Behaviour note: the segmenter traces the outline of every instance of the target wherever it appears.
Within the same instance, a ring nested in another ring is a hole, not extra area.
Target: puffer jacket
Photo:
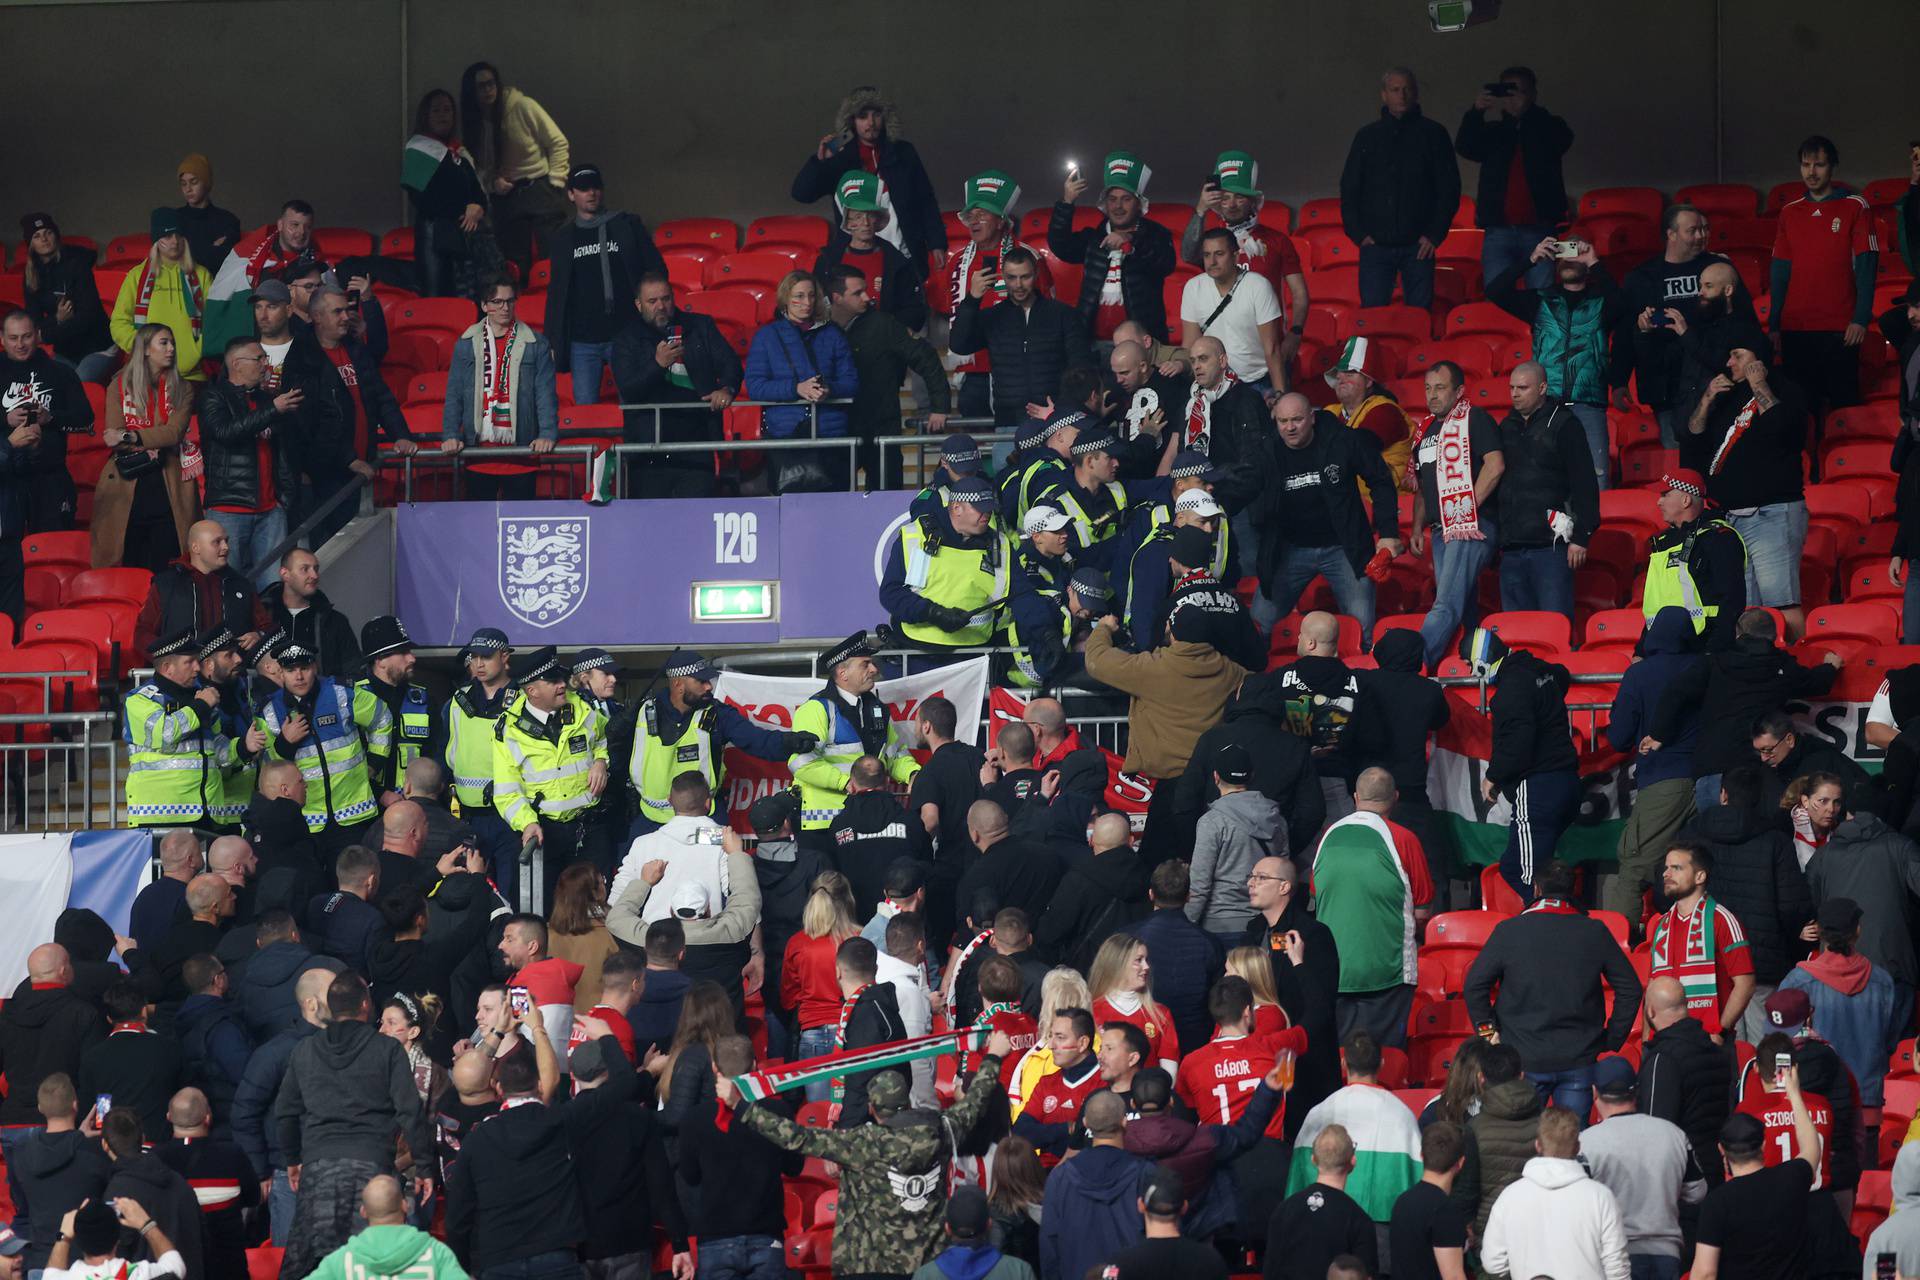
[[[1376,635],[1373,650],[1377,670],[1356,672],[1363,696],[1370,698],[1372,707],[1385,713],[1362,717],[1360,752],[1390,769],[1404,804],[1409,796],[1424,798],[1428,779],[1428,746],[1430,735],[1449,724],[1452,706],[1438,682],[1424,675],[1424,645],[1418,631],[1396,628]]]
[[[1487,283],[1486,298],[1532,326],[1535,357],[1545,370],[1549,396],[1576,404],[1601,406],[1607,403],[1610,368],[1610,337],[1620,325],[1621,296],[1603,265],[1593,266],[1584,289],[1568,290],[1556,282],[1539,291],[1518,288],[1520,276],[1532,266],[1524,259]]]
[[[1754,813],[1741,806],[1719,805],[1698,816],[1682,836],[1705,841],[1713,854],[1712,891],[1715,899],[1735,915],[1749,942],[1756,982],[1775,986],[1808,951],[1798,932],[1814,917],[1812,898],[1793,849],[1793,841],[1777,810]]]
[[[299,470],[286,434],[298,426],[300,415],[296,412],[283,413],[272,406],[273,394],[262,388],[244,388],[234,385],[223,372],[195,402],[205,460],[205,504],[210,511],[224,506],[253,507],[260,505],[259,440],[268,432],[273,488],[281,506],[287,504],[298,490]]]
[[[1163,285],[1176,265],[1176,251],[1170,230],[1142,215],[1129,246],[1123,253],[1120,284],[1126,318],[1142,325],[1153,335],[1165,333],[1167,326]],[[1080,294],[1074,304],[1090,331],[1099,307],[1112,252],[1101,245],[1109,233],[1106,221],[1074,231],[1074,205],[1056,201],[1050,216],[1047,235],[1049,253],[1065,262],[1084,265]]]
[[[1912,987],[1920,983],[1920,963],[1916,963],[1914,894],[1920,894],[1920,846],[1892,829],[1872,813],[1858,813],[1844,820],[1807,865],[1806,873],[1816,909],[1830,898],[1850,898],[1864,910],[1857,950],[1896,981]]]
[[[1479,1201],[1474,1223],[1476,1234],[1484,1238],[1488,1218],[1501,1192],[1521,1177],[1527,1162],[1537,1154],[1534,1145],[1543,1105],[1535,1088],[1524,1076],[1489,1087],[1481,1095],[1481,1111],[1470,1120],[1480,1162]]]
[[[827,389],[827,401],[855,398],[861,384],[845,334],[836,324],[826,323],[804,330],[785,317],[777,317],[754,332],[745,363],[745,385],[750,396],[761,401],[790,402],[799,399],[798,385],[816,376]],[[763,410],[764,434],[778,439],[809,435],[809,407],[790,404]],[[817,411],[817,437],[842,438],[848,434],[849,415],[847,407],[822,404]]]
[[[893,206],[906,253],[915,263],[924,262],[929,252],[945,248],[945,220],[928,174],[913,144],[899,137],[899,119],[891,103],[883,101],[874,90],[861,88],[849,94],[835,115],[835,130],[844,137],[851,135],[855,111],[870,105],[880,106],[885,114],[883,133],[875,152],[873,170],[881,178]],[[823,160],[811,152],[792,181],[790,195],[798,203],[809,204],[831,195],[842,175],[866,166],[862,145],[851,140]]]
[[[1068,368],[1093,366],[1087,327],[1076,309],[1037,293],[1027,310],[1007,300],[987,309],[969,293],[956,308],[949,340],[951,351],[966,356],[982,350],[989,352],[993,374],[991,396],[996,422],[1005,428],[1025,421],[1027,403],[1045,403],[1058,392],[1063,374]]]

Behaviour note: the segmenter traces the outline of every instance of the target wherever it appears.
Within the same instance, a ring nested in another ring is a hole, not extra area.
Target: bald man
[[[5,1158],[15,1211],[14,1230],[25,1238],[31,1232],[20,1224],[27,1203],[15,1173],[16,1148],[43,1123],[38,1108],[38,1092],[43,1079],[59,1071],[77,1080],[83,1052],[105,1039],[107,1026],[97,1009],[70,989],[74,971],[68,951],[58,944],[42,944],[28,953],[26,987],[14,990],[0,1010],[0,1068],[7,1080],[7,1094],[0,1102],[0,1158]]]
[[[1044,773],[1059,764],[1062,758],[1082,745],[1076,728],[1068,723],[1061,703],[1054,697],[1036,697],[1028,703],[1022,719],[1034,735],[1034,753],[1032,767]]]
[[[248,1235],[244,1214],[261,1203],[261,1185],[242,1150],[228,1138],[213,1136],[213,1116],[207,1095],[197,1088],[187,1087],[175,1093],[167,1111],[173,1139],[154,1148],[154,1155],[188,1182],[200,1204],[204,1229],[206,1276],[245,1276]]]
[[[301,972],[294,983],[297,1018],[258,1047],[250,1057],[233,1101],[233,1139],[246,1156],[259,1193],[267,1198],[273,1243],[284,1246],[293,1217],[294,1195],[289,1186],[285,1159],[270,1115],[294,1048],[332,1020],[326,999],[335,971],[318,966]]]
[[[370,1180],[360,1194],[360,1215],[368,1225],[323,1259],[311,1274],[311,1280],[350,1280],[370,1276],[427,1275],[437,1277],[461,1277],[465,1274],[454,1254],[444,1243],[408,1224],[409,1205],[397,1178],[383,1174]]]
[[[1537,361],[1525,361],[1508,375],[1512,408],[1499,426],[1506,467],[1496,498],[1500,552],[1499,573],[1503,610],[1554,611],[1573,621],[1574,571],[1586,563],[1588,545],[1600,522],[1599,493],[1583,425],[1566,403],[1549,393],[1546,371]]]
[[[382,845],[379,851],[381,887],[383,891],[409,884],[417,885],[423,893],[430,889],[438,877],[433,863],[426,861],[421,854],[428,832],[427,816],[421,805],[409,800],[401,800],[391,805],[383,812],[381,822]]]
[[[1215,481],[1214,494],[1230,518],[1239,516],[1261,493],[1271,464],[1272,433],[1262,392],[1237,377],[1231,369],[1228,348],[1216,337],[1204,337],[1190,344],[1193,376],[1187,400],[1173,426],[1182,433],[1180,445],[1205,455],[1220,477]],[[1241,545],[1256,546],[1250,535]]]
[[[185,885],[204,869],[200,837],[190,829],[174,829],[163,836],[159,844],[160,874],[136,895],[129,914],[129,932],[142,948],[150,948],[162,942],[177,916],[184,914]]]
[[[1717,1148],[1720,1130],[1732,1110],[1733,1059],[1731,1046],[1715,1045],[1701,1022],[1689,1014],[1686,993],[1677,979],[1665,975],[1648,981],[1642,1006],[1647,1030],[1638,1080],[1638,1111],[1676,1123],[1688,1137],[1696,1163],[1712,1187],[1724,1179],[1724,1165]]]
[[[1669,205],[1662,218],[1664,241],[1662,252],[1628,272],[1621,282],[1623,320],[1615,338],[1610,376],[1613,406],[1623,412],[1633,412],[1636,400],[1629,390],[1629,377],[1639,402],[1659,418],[1663,446],[1676,449],[1680,432],[1700,390],[1687,391],[1689,359],[1672,318],[1679,316],[1681,326],[1701,323],[1714,306],[1705,303],[1705,274],[1717,266],[1738,282],[1737,274],[1725,257],[1705,251],[1709,238],[1709,216],[1689,204]],[[1742,305],[1750,311],[1751,305],[1742,292]]]
[[[1009,835],[1009,817],[1001,805],[990,799],[980,799],[969,808],[966,821],[970,841],[980,854],[962,875],[955,891],[955,902],[966,908],[981,890],[989,890],[1002,908],[1019,908],[1031,921],[1042,918],[1065,871],[1055,853],[1044,845]]]
[[[1318,415],[1305,395],[1291,393],[1276,400],[1271,416],[1280,447],[1274,451],[1274,469],[1252,513],[1260,534],[1258,569],[1261,593],[1251,610],[1264,627],[1292,612],[1302,592],[1316,576],[1326,576],[1341,614],[1360,620],[1363,646],[1369,644],[1376,612],[1374,580],[1366,575],[1370,563],[1380,551],[1389,559],[1400,554],[1396,484],[1372,435],[1340,426],[1327,415]],[[1362,495],[1362,481],[1368,493],[1382,496],[1370,504]]]
[[[245,838],[235,835],[217,837],[208,848],[207,860],[209,873],[225,881],[232,888],[234,899],[232,918],[235,924],[249,923],[254,916],[252,882],[258,868],[258,859],[251,844]]]
[[[160,999],[178,1001],[189,995],[182,978],[183,968],[190,957],[217,953],[236,910],[234,887],[217,874],[205,873],[194,877],[188,884],[184,895],[188,918],[177,920],[162,941],[150,949],[142,947],[122,956],[132,973],[150,984],[158,983]]]
[[[454,846],[456,833],[466,824],[454,815],[449,806],[447,771],[438,760],[423,756],[409,763],[404,773],[402,790],[405,798],[419,805],[426,817],[427,831],[417,856],[427,863],[434,863]]]
[[[191,627],[196,636],[224,626],[250,647],[267,621],[266,612],[248,579],[229,565],[229,545],[226,530],[215,520],[201,520],[190,526],[184,556],[155,573],[135,627],[135,645],[144,653],[157,638]]]
[[[1036,945],[1042,954],[1085,971],[1105,938],[1148,913],[1149,870],[1133,849],[1131,823],[1125,815],[1109,811],[1093,819],[1089,840],[1092,857],[1073,861],[1034,928]]]

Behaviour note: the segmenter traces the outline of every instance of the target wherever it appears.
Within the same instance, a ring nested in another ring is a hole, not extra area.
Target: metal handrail
[[[368,477],[351,472],[347,481],[294,528],[287,533],[281,542],[260,558],[259,563],[265,565],[277,564],[290,550],[300,545],[303,538],[350,495],[356,495],[372,482]]]
[[[124,819],[124,802],[117,752],[120,737],[118,716],[110,712],[51,712],[0,714],[0,729],[35,725],[79,727],[78,740],[0,742],[0,767],[10,773],[10,756],[21,756],[23,761],[36,754],[61,756],[63,783],[71,771],[65,765],[76,753],[80,756],[81,826],[92,828],[95,793],[92,754],[97,751],[104,755],[108,770],[107,783],[108,825],[118,827]],[[0,786],[0,829],[13,830],[18,818],[23,825],[30,823],[32,805],[23,767],[21,790],[21,812],[14,814],[12,785]],[[53,773],[50,769],[41,774],[41,829],[51,826]],[[71,820],[71,796],[62,807],[62,818]]]

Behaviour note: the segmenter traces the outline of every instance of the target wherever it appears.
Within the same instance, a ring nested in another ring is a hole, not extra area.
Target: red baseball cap
[[[1683,468],[1675,468],[1664,473],[1662,477],[1662,493],[1676,490],[1704,500],[1706,496],[1704,478],[1695,470]]]

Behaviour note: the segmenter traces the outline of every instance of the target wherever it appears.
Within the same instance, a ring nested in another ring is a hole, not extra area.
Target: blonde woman
[[[809,272],[793,271],[784,278],[776,289],[774,318],[754,334],[745,363],[745,384],[753,399],[772,402],[806,402],[764,409],[763,434],[774,439],[816,435],[820,438],[844,438],[848,433],[848,408],[820,403],[856,396],[860,385],[850,346],[840,326],[829,321],[827,304],[819,282]],[[849,454],[843,447],[784,452],[778,453],[779,490],[846,490],[849,484]],[[818,431],[811,430],[812,418],[817,415]]]
[[[1130,934],[1118,933],[1107,938],[1098,952],[1089,973],[1089,989],[1096,995],[1091,1009],[1096,1025],[1125,1020],[1139,1028],[1148,1039],[1151,1061],[1174,1073],[1181,1053],[1178,1036],[1169,1013],[1153,999],[1150,983],[1151,971],[1147,945]]]
[[[835,971],[839,944],[858,933],[852,889],[847,877],[837,871],[826,871],[815,878],[801,918],[801,931],[790,940],[783,955],[780,998],[782,1007],[792,1012],[795,1034],[790,1060],[803,1060],[832,1053],[843,999]],[[827,1098],[829,1085],[808,1086],[809,1101]]]
[[[184,473],[181,454],[191,414],[192,394],[177,365],[174,331],[162,323],[142,324],[130,339],[130,361],[114,375],[106,390],[104,441],[115,453],[97,480],[91,527],[92,562],[95,568],[126,564],[158,572],[177,559],[186,545],[188,528],[200,517],[196,484]]]
[[[138,329],[151,323],[166,325],[174,335],[182,378],[194,383],[205,380],[201,367],[208,292],[212,282],[207,269],[194,264],[176,209],[162,208],[153,210],[149,221],[153,244],[146,262],[128,272],[121,284],[110,320],[111,338],[120,349],[132,353]]]
[[[1008,1094],[1012,1109],[1011,1118],[1017,1118],[1033,1087],[1041,1077],[1056,1069],[1051,1048],[1051,1037],[1054,1018],[1060,1010],[1073,1008],[1090,1009],[1092,1001],[1086,981],[1074,968],[1062,966],[1050,970],[1042,981],[1040,1014],[1037,1020],[1038,1038],[1036,1045],[1017,1060]]]
[[[1254,1035],[1265,1035],[1285,1030],[1292,1025],[1289,1017],[1279,1003],[1271,965],[1266,954],[1259,947],[1235,947],[1226,955],[1225,972],[1248,982],[1254,997]]]

